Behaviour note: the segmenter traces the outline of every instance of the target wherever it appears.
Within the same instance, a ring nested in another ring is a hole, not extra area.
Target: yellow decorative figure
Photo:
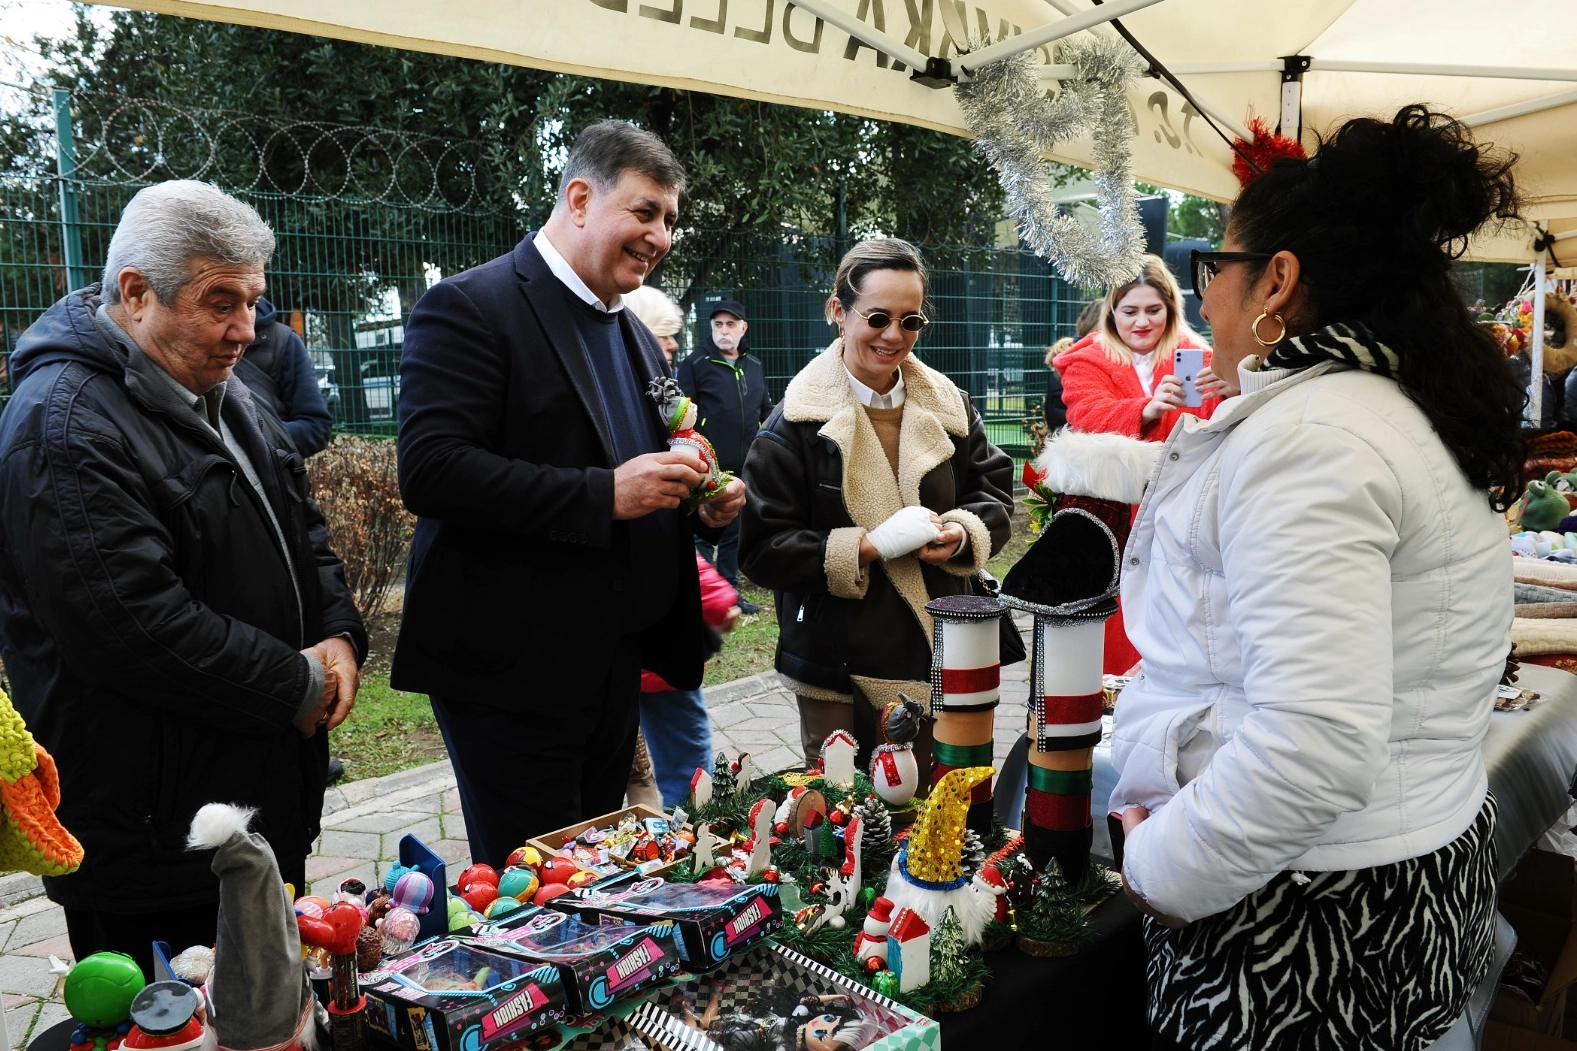
[[[995,896],[977,873],[964,871],[962,860],[972,790],[995,774],[992,767],[970,767],[950,770],[934,786],[908,836],[894,860],[886,894],[896,909],[908,907],[934,927],[950,906],[959,919],[966,946],[979,945],[986,923],[995,916]]]

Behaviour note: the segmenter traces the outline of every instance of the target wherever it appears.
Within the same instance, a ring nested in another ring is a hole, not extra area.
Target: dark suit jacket
[[[695,689],[701,681],[703,634],[690,523],[666,532],[662,550],[650,550],[650,534],[613,520],[613,446],[608,418],[578,338],[564,290],[528,236],[511,252],[429,288],[408,318],[401,364],[399,476],[403,502],[419,518],[409,558],[403,619],[391,670],[392,686],[525,712],[547,712],[573,705],[614,637],[633,632],[641,636],[642,664],[678,689]],[[640,383],[666,372],[655,338],[626,311],[619,324],[640,351],[631,359]],[[635,577],[666,558],[677,564],[677,586],[664,609],[640,608],[655,601]]]

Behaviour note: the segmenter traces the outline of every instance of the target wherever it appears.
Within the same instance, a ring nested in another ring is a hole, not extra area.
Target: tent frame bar
[[[794,6],[801,8],[877,51],[907,65],[917,72],[925,72],[931,60],[921,52],[895,40],[884,32],[873,28],[837,6],[829,0],[794,0]]]
[[[1425,75],[1542,81],[1577,82],[1577,70],[1548,67],[1540,68],[1505,66],[1440,65],[1421,63],[1370,62],[1311,58],[1309,62],[1309,71],[1353,72],[1383,74]],[[1276,60],[1185,62],[1172,64],[1168,67],[1178,75],[1196,75],[1283,72],[1283,62]],[[1060,80],[1065,74],[1053,72],[1063,67],[1047,66],[1042,68],[1041,76]]]
[[[1113,0],[1108,3],[1029,31],[966,54],[955,60],[955,65],[965,73],[970,73],[986,65],[1033,49],[1161,2],[1163,0]]]
[[[1469,127],[1476,127],[1521,116],[1540,112],[1577,102],[1577,88],[1564,92],[1473,114],[1460,118],[1461,122]]]

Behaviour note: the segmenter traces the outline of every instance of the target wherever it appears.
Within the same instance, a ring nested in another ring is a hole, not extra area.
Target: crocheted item
[[[42,746],[37,745],[7,696],[0,691],[0,871],[23,871],[46,876],[61,876],[76,870],[84,859],[81,845],[59,822],[54,813],[60,802],[59,781],[54,760]]]

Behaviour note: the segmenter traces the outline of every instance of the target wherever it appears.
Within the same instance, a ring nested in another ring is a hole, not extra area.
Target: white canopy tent
[[[1500,262],[1577,263],[1577,0],[1105,0],[835,0],[398,0],[122,0],[120,6],[854,113],[968,135],[952,84],[994,59],[1033,48],[1048,84],[1071,71],[1052,64],[1054,42],[1082,31],[1112,33],[1112,18],[1176,80],[1142,78],[1128,94],[1135,120],[1134,173],[1141,180],[1220,200],[1236,196],[1231,149],[1205,121],[1236,135],[1251,112],[1306,142],[1351,116],[1387,114],[1410,102],[1424,101],[1476,127],[1479,137],[1518,151],[1518,175],[1529,202],[1528,224],[1485,233],[1470,248],[1470,258]],[[1091,141],[1059,143],[1054,158],[1090,166]],[[960,40],[968,36],[991,43],[961,55]],[[1180,81],[1198,108],[1174,86]]]

